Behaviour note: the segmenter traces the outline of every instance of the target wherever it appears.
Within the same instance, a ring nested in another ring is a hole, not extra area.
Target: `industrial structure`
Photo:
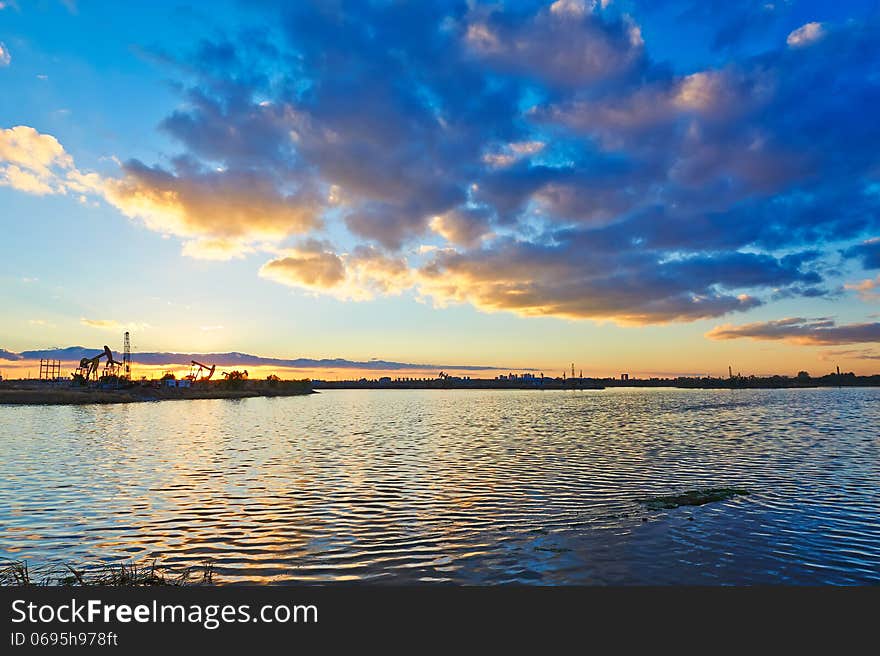
[[[199,361],[192,360],[190,373],[188,377],[192,382],[201,381],[207,381],[211,379],[216,369],[216,364],[209,365],[198,362]]]
[[[39,379],[41,380],[58,381],[61,377],[61,360],[45,359],[41,358],[40,362]]]
[[[112,376],[121,377],[123,363],[114,359],[112,352],[107,345],[104,345],[104,351],[91,358],[83,357],[80,361],[79,368],[74,372],[74,376],[80,376],[83,380],[88,381],[93,379],[98,381],[98,369],[101,359],[106,358],[105,365],[101,377]]]

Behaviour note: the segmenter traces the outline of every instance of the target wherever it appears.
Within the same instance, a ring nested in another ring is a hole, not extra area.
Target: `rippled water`
[[[159,555],[167,564],[193,564],[212,557],[218,582],[433,581],[463,583],[880,583],[880,389],[808,390],[608,390],[600,391],[328,391],[306,397],[162,402],[110,406],[0,407],[0,556],[40,563],[131,560]],[[746,486],[753,494],[699,507],[649,512],[634,499],[698,487]]]

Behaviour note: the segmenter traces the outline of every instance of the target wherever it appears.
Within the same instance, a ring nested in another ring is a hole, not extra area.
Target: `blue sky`
[[[213,3],[210,12],[183,3],[2,2],[0,6],[0,301],[4,308],[0,347],[10,351],[118,341],[127,327],[140,351],[243,351],[281,357],[338,357],[562,369],[572,361],[589,373],[722,373],[728,366],[754,373],[878,369],[880,330],[880,128],[872,110],[880,100],[880,21],[874,3],[764,2],[584,2],[459,2]]]

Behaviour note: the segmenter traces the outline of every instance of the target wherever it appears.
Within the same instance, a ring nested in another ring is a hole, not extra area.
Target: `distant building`
[[[627,373],[621,373],[620,376],[621,381],[628,381],[629,379],[629,374]]]

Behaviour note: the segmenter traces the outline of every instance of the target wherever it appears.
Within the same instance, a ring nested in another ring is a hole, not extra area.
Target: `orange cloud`
[[[857,283],[848,283],[844,285],[845,288],[851,290],[856,291],[862,299],[867,301],[880,299],[880,275],[878,275],[876,279],[865,279]]]
[[[739,325],[725,324],[714,328],[705,334],[707,338],[717,340],[727,340],[745,338],[766,341],[782,341],[801,345],[820,346],[880,342],[880,323],[861,323],[837,325],[835,321],[829,318],[808,319],[800,317],[792,317],[783,319]]]
[[[184,247],[184,254],[198,257],[205,256],[211,259],[226,259],[248,249],[248,244],[260,241],[277,241],[292,235],[305,233],[320,226],[320,206],[318,200],[305,193],[283,195],[267,178],[245,171],[231,171],[191,172],[175,174],[156,167],[150,168],[136,161],[124,165],[125,175],[120,179],[104,180],[104,197],[127,216],[140,219],[152,230],[179,236],[196,238],[195,242]]]
[[[380,294],[398,294],[413,285],[413,274],[405,259],[390,257],[371,247],[359,246],[350,253],[337,255],[328,244],[314,240],[309,240],[299,247],[291,250],[284,256],[269,261],[260,268],[260,276],[282,284],[319,293],[326,293],[341,299],[352,300],[369,300]]]
[[[312,241],[297,249],[292,249],[288,255],[269,261],[260,268],[260,275],[265,278],[288,285],[316,291],[323,291],[337,287],[345,280],[346,274],[342,259],[332,251],[327,249],[320,242]]]
[[[123,165],[123,177],[111,178],[77,169],[72,158],[54,136],[41,133],[29,126],[18,126],[0,131],[0,184],[31,194],[78,194],[81,202],[88,202],[88,197],[102,198],[129,217],[141,220],[148,229],[187,238],[182,250],[183,254],[194,258],[222,260],[243,256],[267,244],[320,227],[323,204],[318,194],[302,190],[283,193],[266,177],[246,171],[219,170],[215,171],[185,170],[174,173],[132,161]]]

